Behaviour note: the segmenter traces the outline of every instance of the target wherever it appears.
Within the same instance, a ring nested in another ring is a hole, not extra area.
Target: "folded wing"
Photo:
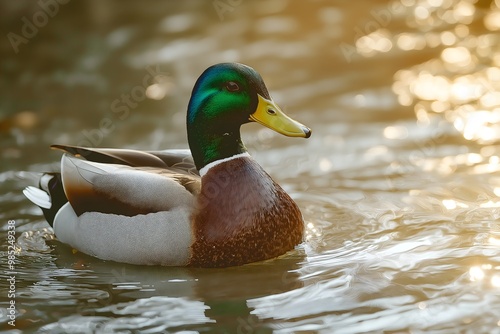
[[[69,202],[78,216],[86,212],[94,212],[109,213],[127,216],[131,216],[171,210],[178,207],[193,207],[195,197],[198,193],[200,188],[200,177],[168,167],[134,167],[111,163],[104,163],[82,160],[66,154],[62,157],[61,171],[64,189]]]

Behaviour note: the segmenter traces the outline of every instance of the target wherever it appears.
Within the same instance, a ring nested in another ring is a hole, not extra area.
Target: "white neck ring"
[[[244,152],[232,156],[227,158],[220,159],[212,162],[206,165],[202,168],[199,171],[200,177],[202,177],[212,168],[222,163],[235,159],[243,157],[250,157],[250,155],[248,152]]]

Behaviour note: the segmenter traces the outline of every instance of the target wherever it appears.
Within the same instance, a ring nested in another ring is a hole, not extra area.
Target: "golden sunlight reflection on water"
[[[14,112],[0,119],[1,156],[8,165],[4,166],[0,215],[5,221],[14,215],[19,223],[16,253],[23,276],[18,300],[25,312],[18,318],[47,332],[61,330],[73,322],[85,329],[92,325],[124,331],[184,330],[218,332],[338,332],[495,332],[500,325],[500,247],[500,0],[470,0],[242,1],[159,1],[153,6],[116,0],[71,3],[19,53],[0,65],[13,76],[7,87],[13,95],[2,105]],[[255,124],[242,126],[242,135],[250,153],[297,202],[306,222],[306,242],[281,258],[240,267],[213,270],[129,266],[91,258],[60,245],[39,211],[22,196],[23,183],[11,176],[18,170],[42,171],[58,169],[60,155],[46,149],[50,143],[77,144],[90,136],[96,146],[154,149],[186,148],[185,110],[196,77],[210,64],[232,60],[249,64],[260,71],[273,97],[290,115],[314,129],[309,140],[292,140]],[[67,39],[79,46],[73,50],[64,43],[50,44],[50,37],[68,33]],[[219,16],[212,3],[239,3]],[[113,119],[113,132],[104,134],[99,123],[104,119]],[[115,115],[110,105],[129,106],[127,114]],[[131,96],[138,92],[133,108],[120,97]]]
[[[469,277],[470,281],[475,282],[485,282],[483,283],[488,284],[493,288],[500,288],[500,275],[494,272],[499,271],[500,266],[495,266],[495,267],[490,264],[482,264],[484,265],[470,267],[469,272]]]
[[[430,48],[443,47],[439,58],[434,58],[412,68],[399,70],[394,77],[393,89],[402,105],[413,106],[418,120],[425,123],[432,115],[439,114],[459,131],[465,139],[483,144],[492,143],[500,138],[500,57],[500,35],[492,32],[500,28],[493,23],[494,18],[499,17],[500,9],[498,1],[492,3],[490,12],[482,16],[475,12],[474,1],[456,0],[443,1],[440,6],[435,6],[439,1],[422,1],[410,14],[416,28],[425,33],[412,35],[407,33],[397,36],[384,36],[388,40],[393,39],[397,41],[396,45],[403,50],[420,49],[417,45],[420,37],[425,36],[425,43]],[[479,16],[484,20],[485,30],[476,35],[471,35],[468,25]],[[445,23],[452,24],[451,29],[446,27]],[[402,2],[409,5],[412,1]]]
[[[426,126],[436,117],[449,123],[468,141],[472,141],[484,145],[478,153],[470,153],[456,154],[434,159],[427,157],[415,163],[428,171],[434,170],[444,175],[450,175],[455,172],[458,166],[471,166],[470,173],[487,174],[499,171],[500,158],[494,145],[500,140],[500,36],[497,32],[500,28],[500,0],[492,1],[490,11],[477,14],[474,0],[400,0],[407,8],[407,24],[416,28],[419,32],[392,33],[386,29],[379,29],[360,38],[356,44],[358,52],[367,57],[372,57],[378,53],[386,53],[397,47],[401,52],[437,48],[441,48],[440,54],[418,65],[396,71],[392,88],[401,105],[413,107],[418,123]],[[450,211],[463,211],[500,208],[500,201],[490,198],[470,202],[451,197],[440,200],[443,208]],[[471,282],[481,282],[493,288],[500,288],[499,266],[488,264],[470,266],[468,275]],[[391,126],[385,128],[383,134],[388,139],[404,138],[409,130],[403,126]],[[485,243],[496,248],[500,245],[499,230],[497,225],[493,224]],[[485,29],[472,35],[470,25],[481,20]],[[496,196],[500,196],[500,187],[494,187],[493,191]],[[411,190],[409,194],[420,195],[419,190]],[[425,303],[419,303],[419,309],[425,309]]]

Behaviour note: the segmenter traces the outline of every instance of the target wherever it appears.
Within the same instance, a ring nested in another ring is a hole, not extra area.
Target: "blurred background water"
[[[0,1],[2,24],[0,94],[0,229],[0,328],[15,333],[136,333],[176,332],[227,333],[360,333],[367,332],[500,333],[500,80],[500,0],[464,0],[250,1],[246,0],[182,1]],[[211,64],[228,61],[243,62],[259,70],[274,98],[285,111],[314,130],[308,141],[283,137],[255,124],[244,126],[243,137],[251,153],[298,202],[307,223],[307,241],[296,250],[278,259],[227,269],[141,267],[102,261],[72,251],[58,242],[39,211],[20,192],[28,183],[15,175],[17,171],[57,171],[60,154],[47,149],[52,143],[145,149],[186,148],[185,111],[192,87],[199,74]],[[9,268],[7,261],[8,220],[16,220],[16,327],[9,326]]]

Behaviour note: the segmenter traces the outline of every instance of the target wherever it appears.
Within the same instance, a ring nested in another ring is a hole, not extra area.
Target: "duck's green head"
[[[234,63],[223,63],[209,67],[199,78],[194,86],[188,109],[187,118],[188,140],[196,166],[200,169],[211,162],[245,152],[247,152],[240,138],[240,126],[251,121],[257,122],[287,136],[308,138],[311,134],[310,129],[285,115],[271,98],[261,76],[252,68],[242,64]]]

